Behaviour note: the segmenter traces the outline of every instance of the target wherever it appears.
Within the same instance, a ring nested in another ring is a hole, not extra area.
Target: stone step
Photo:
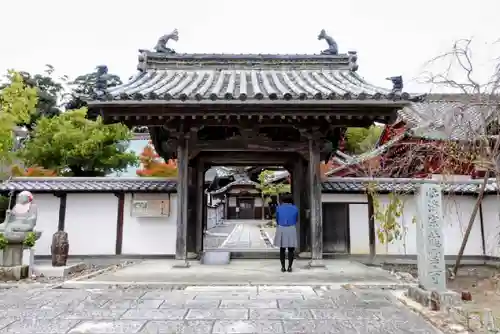
[[[201,263],[207,265],[223,265],[228,264],[230,263],[231,253],[228,251],[211,251],[207,250],[209,251],[204,251],[201,259]]]

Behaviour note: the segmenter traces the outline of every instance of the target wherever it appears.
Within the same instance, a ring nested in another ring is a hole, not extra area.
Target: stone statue
[[[175,54],[175,51],[172,49],[167,47],[167,44],[169,40],[179,41],[178,40],[178,31],[176,28],[172,33],[164,35],[158,39],[158,41],[154,49],[155,49],[156,52],[161,53]]]
[[[318,40],[322,40],[323,39],[327,42],[328,46],[328,49],[322,51],[321,54],[326,55],[338,55],[338,46],[334,39],[331,36],[327,35],[326,31],[323,29],[318,36]]]
[[[37,218],[37,208],[33,201],[33,195],[28,191],[23,191],[17,195],[16,204],[13,209],[7,211],[5,220],[0,226],[0,231],[9,242],[24,242],[26,235],[30,232],[34,232],[36,233],[38,239],[42,233],[34,231],[35,229]]]

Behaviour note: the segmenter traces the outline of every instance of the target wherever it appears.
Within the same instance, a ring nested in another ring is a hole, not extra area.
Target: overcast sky
[[[322,0],[293,1],[273,0],[234,1],[226,0],[143,0],[139,1],[95,0],[44,0],[3,1],[0,8],[1,16],[0,73],[10,68],[34,72],[43,70],[44,64],[53,64],[60,75],[67,74],[71,77],[92,71],[99,64],[107,64],[111,72],[126,79],[135,72],[139,48],[153,48],[159,36],[178,28],[180,41],[170,44],[179,53],[316,53],[326,48],[325,42],[316,40],[318,33],[323,28],[336,39],[341,53],[351,50],[359,51],[359,74],[374,84],[392,86],[383,79],[388,76],[404,75],[406,91],[423,92],[429,88],[420,86],[412,79],[419,75],[425,62],[448,49],[456,39],[474,37],[475,61],[484,65],[492,56],[491,43],[500,38],[500,0],[404,0],[364,0],[344,1]],[[484,69],[480,76],[490,72]]]

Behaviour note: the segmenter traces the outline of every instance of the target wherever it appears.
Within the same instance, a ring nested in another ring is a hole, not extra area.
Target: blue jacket
[[[282,204],[277,207],[276,212],[276,221],[279,226],[291,226],[296,225],[298,218],[298,209],[295,205],[291,204]]]

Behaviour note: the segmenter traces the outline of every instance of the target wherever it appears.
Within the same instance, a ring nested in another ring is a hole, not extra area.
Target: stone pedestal
[[[23,244],[21,243],[9,243],[3,251],[3,265],[4,267],[8,267],[21,266],[23,263]]]
[[[28,266],[23,265],[23,243],[9,243],[3,251],[2,258],[2,265],[0,268],[0,280],[8,281],[24,279],[24,278],[28,277]]]
[[[17,281],[28,277],[28,266],[20,265],[18,266],[4,267],[0,267],[0,281]]]

